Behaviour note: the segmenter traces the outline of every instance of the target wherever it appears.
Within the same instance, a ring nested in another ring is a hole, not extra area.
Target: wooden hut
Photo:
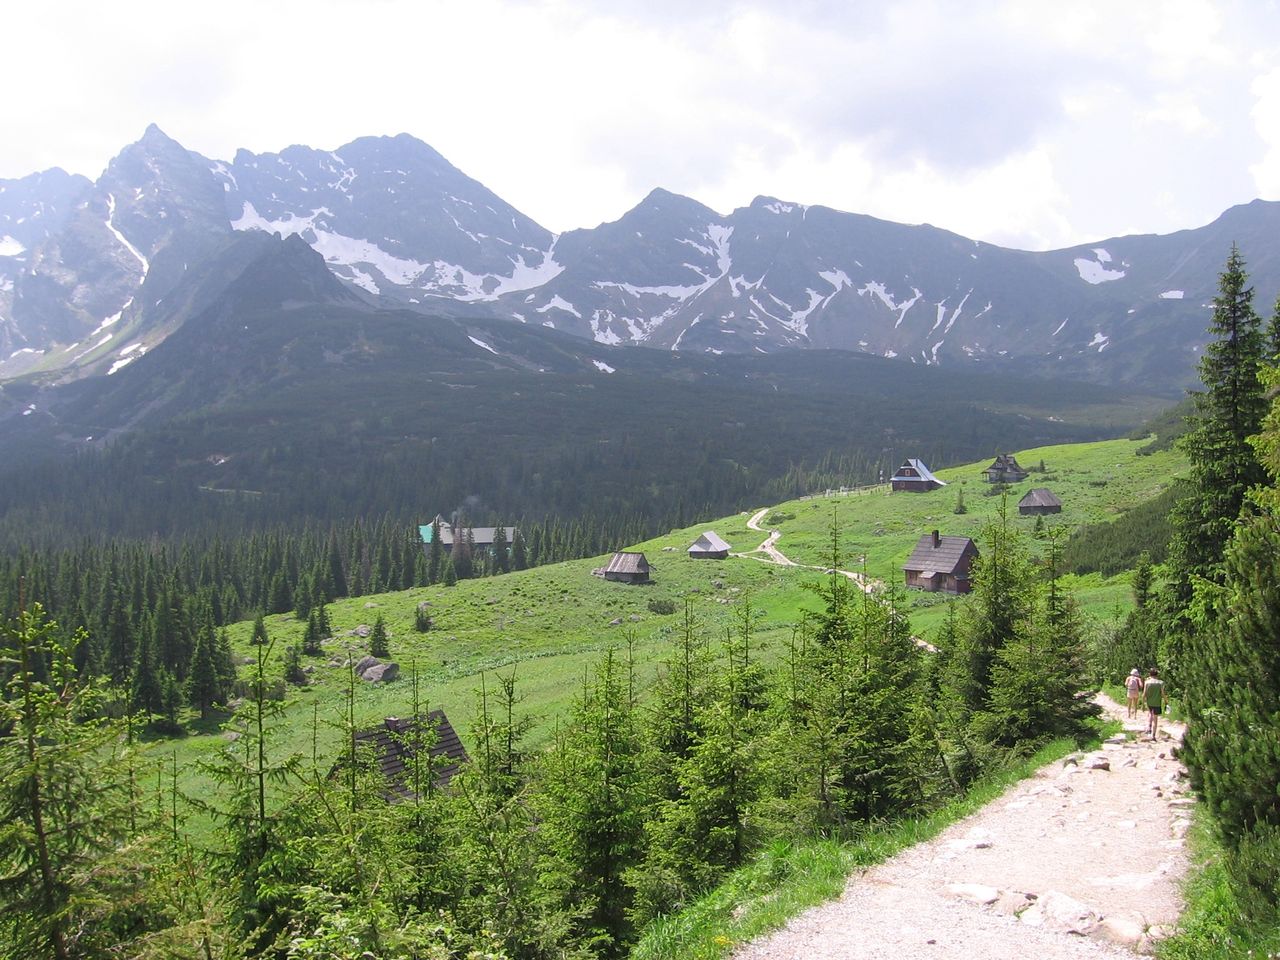
[[[920,538],[904,568],[907,587],[921,589],[931,592],[967,593],[971,590],[970,569],[973,560],[979,552],[971,538],[954,536],[940,536],[939,531],[935,530]]]
[[[1015,483],[1026,479],[1029,474],[1018,463],[1012,454],[1000,454],[984,472],[989,483]]]
[[[604,570],[604,579],[608,581],[636,584],[650,583],[650,565],[643,553],[635,552],[616,552]]]
[[[891,478],[891,491],[925,492],[947,485],[934,476],[920,459],[908,458]]]
[[[1021,515],[1040,515],[1061,513],[1062,507],[1062,501],[1047,488],[1035,488],[1028,492],[1018,503],[1018,510]]]
[[[713,531],[705,531],[688,549],[688,554],[691,558],[704,559],[723,559],[727,557],[730,551],[730,545],[726,542]]]
[[[424,756],[420,770],[425,777],[429,768],[437,787],[445,787],[469,758],[458,735],[442,710],[433,710],[421,719],[387,717],[379,727],[355,732],[354,738],[357,751],[369,751],[388,783],[388,795],[392,800],[413,799],[413,762],[418,750],[429,746],[430,762]]]

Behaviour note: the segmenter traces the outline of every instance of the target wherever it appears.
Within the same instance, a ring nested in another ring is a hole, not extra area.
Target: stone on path
[[[982,905],[990,905],[996,903],[1001,897],[1001,891],[994,887],[971,883],[954,883],[946,886],[946,892],[955,898]]]
[[[1018,916],[1020,920],[1031,925],[1044,927],[1066,933],[1082,935],[1089,935],[1100,921],[1100,916],[1083,903],[1059,892],[1051,890],[1039,896],[1034,904]]]

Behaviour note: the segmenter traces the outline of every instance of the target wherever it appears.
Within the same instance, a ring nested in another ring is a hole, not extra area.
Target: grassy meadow
[[[767,534],[748,529],[749,512],[679,530],[628,548],[643,550],[653,565],[653,583],[645,587],[611,583],[591,574],[607,557],[562,563],[485,579],[339,601],[327,607],[336,636],[325,642],[323,657],[304,657],[311,684],[288,688],[272,744],[276,755],[313,756],[326,770],[340,751],[348,685],[347,654],[364,655],[369,641],[348,633],[382,615],[390,637],[391,657],[402,666],[401,680],[383,686],[354,681],[355,722],[369,727],[387,716],[412,713],[415,669],[420,705],[444,709],[466,742],[483,683],[493,684],[493,672],[516,673],[524,713],[533,719],[532,743],[545,742],[581,687],[583,677],[606,648],[631,649],[640,690],[651,684],[676,632],[683,628],[686,599],[702,635],[723,636],[748,597],[756,617],[755,647],[766,660],[778,656],[805,612],[820,604],[812,589],[824,576],[819,571],[762,562],[763,553],[717,561],[690,559],[684,551],[702,530],[715,529],[739,554],[756,549]],[[762,526],[782,531],[777,547],[796,563],[820,565],[829,551],[832,520],[838,524],[844,569],[864,569],[872,578],[901,581],[901,567],[920,535],[936,528],[944,534],[976,537],[999,510],[1000,497],[988,496],[980,462],[935,471],[949,486],[926,494],[890,493],[887,485],[771,505]],[[1031,487],[1048,486],[1064,501],[1064,511],[1044,524],[1065,528],[1111,518],[1154,495],[1185,470],[1185,460],[1172,451],[1138,457],[1142,441],[1116,440],[1017,451],[1023,468],[1045,467],[1009,490],[1009,509]],[[226,713],[190,724],[188,736],[150,743],[147,756],[167,768],[176,761],[181,788],[190,795],[208,796],[212,786],[195,762],[221,749],[236,749],[219,727]],[[1128,578],[1067,578],[1087,614],[1111,617],[1130,604]],[[288,614],[265,618],[272,645],[268,675],[281,677],[284,648],[301,639],[305,624]],[[946,597],[914,592],[909,595],[914,632],[928,639],[946,614]],[[236,655],[246,664],[253,660],[250,622],[228,627]],[[413,629],[418,604],[427,604],[434,628],[422,634]],[[1031,533],[1036,519],[1019,517],[1014,521]],[[955,514],[958,491],[962,491],[967,513]],[[671,615],[653,611],[666,601],[676,608]],[[208,824],[198,816],[190,824],[197,834]]]

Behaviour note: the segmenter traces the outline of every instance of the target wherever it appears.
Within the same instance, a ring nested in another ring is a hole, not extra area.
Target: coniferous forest
[[[517,538],[492,553],[425,551],[415,528],[431,518],[388,512],[375,520],[297,516],[295,523],[219,534],[216,523],[192,525],[181,537],[73,539],[62,531],[0,557],[0,866],[0,957],[609,958],[625,956],[649,923],[691,904],[774,842],[855,837],[875,824],[929,812],[1053,737],[1084,737],[1093,713],[1089,679],[1158,663],[1189,721],[1183,756],[1222,850],[1222,881],[1247,922],[1276,925],[1280,824],[1280,309],[1265,323],[1254,308],[1243,257],[1233,249],[1222,274],[1194,407],[1179,443],[1192,467],[1185,484],[1114,525],[1034,549],[1004,509],[982,534],[972,596],[954,603],[932,650],[913,638],[905,598],[894,588],[867,594],[836,572],[823,579],[780,657],[761,658],[749,596],[735,606],[729,631],[713,630],[687,606],[654,682],[641,683],[626,639],[600,656],[547,745],[532,748],[517,675],[487,679],[467,742],[472,761],[441,785],[424,733],[412,732],[407,794],[392,803],[379,769],[356,745],[355,674],[349,680],[343,758],[285,753],[263,614],[294,612],[313,639],[328,635],[326,605],[334,599],[482,576],[603,552],[722,504],[708,494],[655,515],[586,505],[574,518],[520,519]],[[205,716],[236,696],[229,748],[210,751],[201,763],[217,790],[193,797],[143,750],[140,733],[163,734],[183,710]],[[1059,573],[1133,567],[1134,609],[1112,636],[1093,640]],[[788,471],[777,490],[880,469],[870,457]],[[256,662],[236,665],[224,625],[255,618]],[[845,562],[836,528],[823,563],[834,572]],[[216,825],[209,835],[186,829],[196,815]],[[489,513],[466,521],[512,522]]]

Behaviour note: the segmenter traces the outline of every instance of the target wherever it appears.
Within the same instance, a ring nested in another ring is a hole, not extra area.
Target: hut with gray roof
[[[908,458],[891,478],[891,490],[895,492],[903,491],[916,492],[925,492],[947,485],[942,481],[935,477],[923,462],[916,458]]]
[[[1046,488],[1035,488],[1028,492],[1018,503],[1018,510],[1021,515],[1040,515],[1061,513],[1062,507],[1062,500]]]
[[[730,545],[713,531],[707,531],[698,537],[688,549],[688,554],[691,558],[704,559],[723,559],[727,557],[730,551]]]
[[[929,533],[921,536],[908,560],[904,565],[906,587],[935,592],[943,592],[959,594],[967,593],[971,591],[970,566],[979,553],[976,544],[969,537],[941,536],[938,530]]]
[[[642,552],[615,552],[608,565],[604,568],[603,577],[608,581],[636,584],[650,583],[651,566]]]
[[[1029,473],[1019,465],[1014,454],[1000,454],[984,472],[989,483],[1014,483],[1019,482],[1027,478]]]

